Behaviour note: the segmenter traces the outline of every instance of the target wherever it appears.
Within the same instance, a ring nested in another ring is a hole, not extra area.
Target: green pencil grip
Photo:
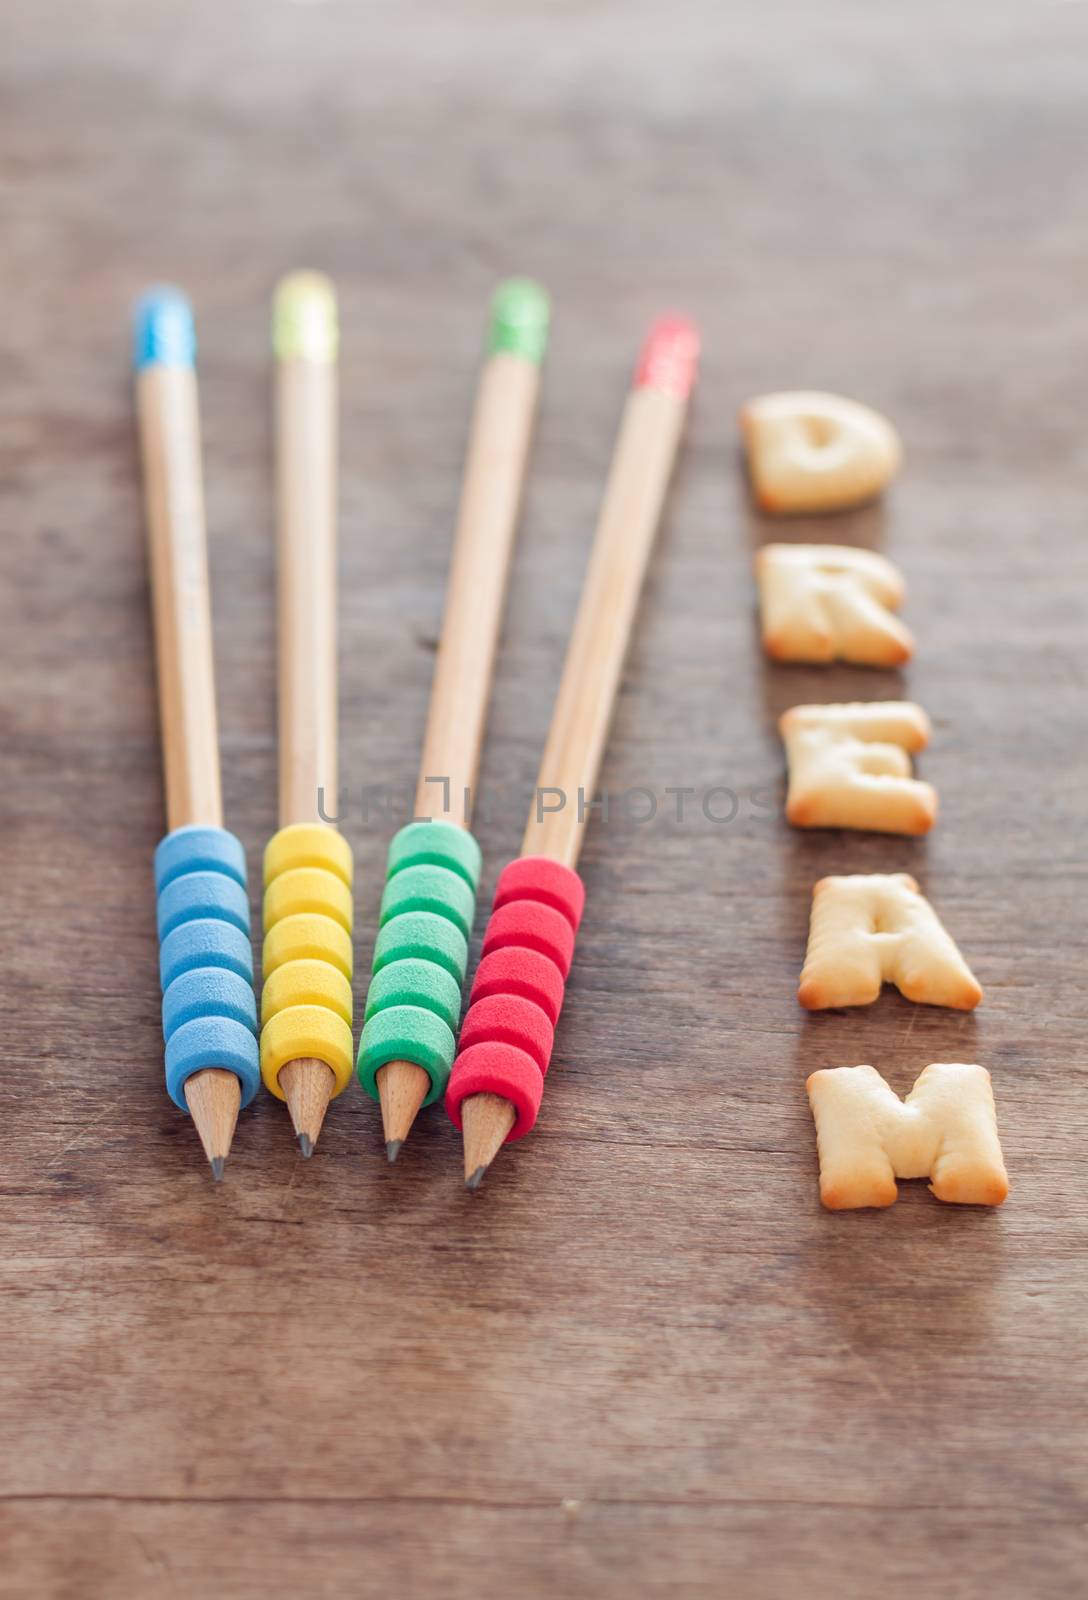
[[[409,823],[391,842],[357,1065],[360,1082],[370,1097],[378,1099],[377,1072],[390,1061],[403,1060],[418,1064],[428,1075],[431,1084],[422,1105],[430,1105],[444,1093],[453,1060],[481,863],[481,850],[470,832],[452,823],[435,820]]]

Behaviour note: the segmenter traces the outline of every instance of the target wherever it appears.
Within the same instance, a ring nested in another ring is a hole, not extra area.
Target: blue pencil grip
[[[239,840],[224,829],[194,826],[174,830],[159,843],[155,856],[163,1024],[167,1091],[176,1105],[188,1111],[183,1085],[189,1076],[210,1066],[230,1070],[240,1079],[242,1106],[252,1099],[260,1084],[257,1011],[253,987],[253,967],[244,850]]]

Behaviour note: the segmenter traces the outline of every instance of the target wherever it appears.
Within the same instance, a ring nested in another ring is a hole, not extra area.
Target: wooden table
[[[400,4],[11,0],[0,72],[3,752],[4,1026],[1,1593],[36,1600],[459,1597],[1070,1597],[1083,1581],[1085,1480],[1085,690],[1088,20],[1081,5],[913,4]],[[657,820],[594,825],[583,861],[589,904],[541,1125],[470,1197],[461,1189],[455,1132],[430,1114],[389,1170],[374,1105],[353,1091],[334,1106],[315,1160],[299,1163],[282,1108],[264,1096],[245,1115],[220,1189],[163,1089],[150,860],[163,818],[127,321],[136,292],[163,275],[187,286],[198,312],[227,818],[256,862],[276,820],[268,296],[279,272],[302,262],[336,276],[343,314],[343,764],[357,865],[360,1010],[391,823],[361,793],[374,784],[407,805],[418,755],[486,296],[500,274],[528,269],[555,293],[554,336],[483,771],[484,900],[519,837],[636,341],[659,307],[689,307],[707,334],[704,378],[647,590],[607,762],[608,790],[653,789]],[[907,674],[770,667],[757,649],[750,557],[778,528],[750,511],[733,417],[744,396],[780,386],[829,386],[887,410],[904,432],[908,467],[885,507],[786,531],[883,549],[905,568],[920,652]],[[992,1069],[1013,1194],[1000,1213],[945,1208],[915,1184],[887,1214],[823,1214],[803,1078],[817,1066],[874,1062],[901,1093],[931,1059],[977,1060]],[[916,1007],[889,993],[869,1010],[804,1017],[794,999],[813,881],[830,870],[914,871],[988,990],[975,1017]],[[942,819],[926,843],[788,830],[776,716],[793,702],[904,693],[928,707],[937,735],[921,769],[941,790]],[[719,785],[738,794],[733,821],[708,822],[701,803]],[[665,788],[690,787],[683,823]]]

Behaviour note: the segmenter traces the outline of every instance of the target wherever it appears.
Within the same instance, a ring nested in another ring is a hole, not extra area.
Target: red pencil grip
[[[584,888],[576,872],[544,857],[524,857],[510,864],[500,876],[483,945],[483,956],[471,992],[469,1009],[462,1025],[459,1051],[447,1088],[445,1105],[456,1127],[461,1128],[461,1103],[470,1096],[488,1091],[511,1101],[517,1114],[508,1142],[524,1137],[535,1124],[551,1054],[554,1026],[558,1018],[584,903]]]
[[[506,902],[493,911],[485,932],[482,953],[483,957],[505,948],[523,949],[540,953],[552,962],[565,980],[572,960],[575,935],[570,923],[562,913],[545,904],[528,900],[515,900]]]
[[[451,1119],[459,1130],[462,1126],[461,1105],[464,1100],[478,1093],[493,1093],[511,1102],[516,1112],[514,1125],[505,1142],[513,1142],[528,1133],[534,1126],[543,1094],[544,1078],[535,1062],[516,1048],[494,1043],[476,1045],[458,1055],[447,1087],[445,1103]]]
[[[480,961],[470,993],[470,1007],[479,1001],[498,995],[522,996],[534,1002],[545,1014],[553,1025],[557,1022],[562,1005],[565,987],[563,976],[552,960],[537,951],[509,946],[493,950]]]
[[[553,1024],[544,1010],[533,1001],[519,995],[497,994],[477,1001],[470,1007],[461,1029],[460,1052],[470,1050],[473,1044],[494,1043],[512,1045],[533,1058],[542,1075],[546,1073],[550,1060],[554,1031]]]
[[[585,892],[581,879],[576,872],[549,858],[541,857],[522,857],[508,864],[498,879],[492,909],[497,910],[511,901],[524,900],[539,902],[561,912],[570,924],[573,933],[577,934],[584,908]]]

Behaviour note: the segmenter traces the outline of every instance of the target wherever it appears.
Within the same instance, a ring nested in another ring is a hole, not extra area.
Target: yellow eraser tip
[[[281,280],[275,292],[273,311],[273,345],[276,356],[282,360],[297,358],[329,362],[336,360],[338,341],[338,325],[336,295],[331,281],[324,275],[315,271],[303,270],[290,273]]]

